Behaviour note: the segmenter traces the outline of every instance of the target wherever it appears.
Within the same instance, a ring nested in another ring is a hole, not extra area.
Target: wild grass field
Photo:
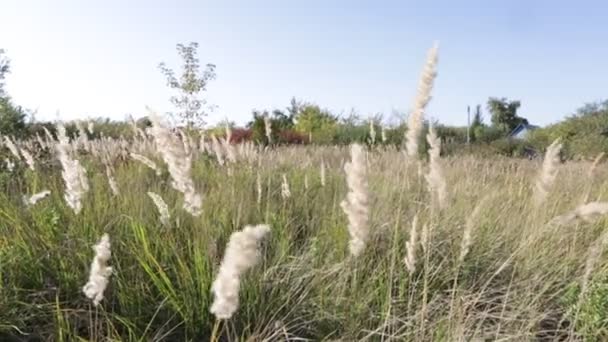
[[[233,144],[228,130],[225,138],[204,138],[190,131],[169,127],[155,114],[146,132],[134,125],[134,139],[90,138],[95,128],[79,126],[79,133],[69,137],[62,123],[57,123],[56,132],[25,141],[3,136],[0,203],[0,341],[555,341],[604,341],[608,339],[608,265],[604,250],[608,237],[604,215],[608,214],[606,167],[599,161],[561,161],[559,139],[549,146],[542,157],[532,160],[501,157],[441,156],[441,142],[432,126],[425,132],[423,116],[435,77],[436,47],[429,52],[402,147],[373,143],[365,145],[335,146],[293,146]],[[271,125],[266,124],[266,133],[270,141]]]
[[[247,341],[362,340],[376,341],[535,340],[605,340],[608,336],[606,305],[608,292],[607,263],[603,253],[606,219],[591,216],[603,210],[580,210],[580,204],[605,200],[608,189],[605,169],[590,162],[552,163],[557,176],[546,185],[546,198],[539,202],[534,197],[547,165],[540,160],[451,158],[438,160],[446,186],[443,207],[429,186],[429,162],[414,160],[398,149],[383,147],[362,149],[363,174],[367,183],[367,196],[362,202],[370,216],[364,227],[370,232],[362,252],[356,257],[349,252],[349,219],[340,205],[349,191],[343,166],[352,159],[349,147],[292,147],[264,149],[251,146],[223,146],[232,156],[220,165],[215,154],[191,146],[193,185],[202,196],[201,216],[194,216],[182,209],[183,196],[172,187],[171,175],[148,138],[126,143],[72,141],[70,155],[78,159],[86,171],[89,189],[82,197],[82,210],[77,213],[67,205],[61,166],[48,140],[36,151],[34,171],[18,160],[12,172],[2,170],[0,184],[0,335],[2,340],[189,341]],[[232,233],[256,224],[269,224],[270,232],[259,246],[259,262],[241,276],[238,309],[229,319],[218,320],[210,311],[214,298],[211,289]],[[92,248],[104,233],[110,237],[112,273],[98,307],[82,293],[95,252]],[[157,193],[167,204],[170,216],[163,225],[157,208],[147,192]],[[160,168],[158,173],[128,155],[134,151],[151,159]],[[24,203],[24,197],[47,189],[51,194],[34,204]],[[113,194],[106,172],[109,166],[119,192]]]

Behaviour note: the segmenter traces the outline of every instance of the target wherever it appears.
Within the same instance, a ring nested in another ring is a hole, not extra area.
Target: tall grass
[[[62,340],[208,340],[214,327],[211,288],[231,234],[252,223],[264,222],[275,228],[260,250],[260,264],[241,278],[238,308],[216,334],[222,340],[287,340],[299,338],[313,340],[528,340],[557,337],[604,341],[608,327],[602,307],[601,295],[608,284],[608,262],[600,247],[607,220],[597,214],[592,221],[576,220],[554,225],[552,218],[572,211],[581,204],[577,192],[588,184],[587,163],[558,164],[559,174],[539,213],[533,197],[540,164],[528,160],[459,158],[442,160],[443,176],[450,187],[450,199],[443,211],[431,210],[432,197],[423,178],[399,150],[367,151],[369,234],[365,250],[357,259],[349,259],[348,221],[339,205],[348,192],[342,161],[351,159],[347,148],[293,147],[259,152],[259,162],[237,161],[230,173],[209,154],[193,155],[192,170],[193,185],[205,194],[200,217],[189,215],[182,207],[183,196],[173,190],[169,173],[154,174],[128,158],[116,159],[114,175],[121,192],[114,196],[103,173],[104,163],[83,151],[77,156],[89,174],[90,191],[81,198],[82,210],[76,215],[62,198],[65,189],[58,163],[40,159],[38,171],[33,172],[19,162],[12,174],[2,170],[0,202],[0,338],[21,337]],[[92,258],[90,245],[105,233],[112,237],[112,275],[100,303],[96,308],[82,293]],[[599,164],[590,197],[605,202],[608,189],[606,168]],[[148,191],[163,197],[172,215],[171,229],[164,229]],[[418,239],[410,237],[415,216],[421,231],[413,268],[403,262]],[[50,190],[47,198],[28,208],[21,195]],[[282,173],[289,181],[291,195],[288,201],[282,198]],[[324,165],[324,187],[318,165]],[[310,163],[302,163],[305,155],[310,157]]]

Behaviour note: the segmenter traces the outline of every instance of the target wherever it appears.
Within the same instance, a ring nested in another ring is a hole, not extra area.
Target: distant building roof
[[[509,133],[508,137],[510,138],[521,139],[525,139],[529,131],[530,132],[531,131],[539,128],[539,126],[528,124],[524,124],[522,123],[517,126]]]

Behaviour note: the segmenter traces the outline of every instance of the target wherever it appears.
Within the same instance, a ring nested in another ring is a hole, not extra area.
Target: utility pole
[[[466,142],[468,146],[470,143],[470,107],[468,104],[467,109],[467,140]]]

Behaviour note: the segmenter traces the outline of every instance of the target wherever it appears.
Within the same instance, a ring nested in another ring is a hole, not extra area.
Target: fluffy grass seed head
[[[288,183],[286,174],[282,174],[281,194],[282,199],[285,200],[291,197],[291,193],[289,183]]]
[[[151,160],[143,155],[132,152],[131,151],[130,156],[133,160],[134,160],[138,161],[145,165],[149,168],[155,171],[156,175],[159,176],[161,175],[161,171],[159,167]]]
[[[321,186],[324,187],[326,183],[326,169],[324,161],[322,159],[320,167],[320,178]]]
[[[159,213],[159,219],[161,223],[165,226],[168,226],[170,222],[170,215],[168,206],[161,196],[153,192],[147,192],[147,195],[151,198],[155,205]]]
[[[441,209],[445,208],[447,200],[447,187],[440,160],[441,142],[435,131],[434,127],[430,124],[427,139],[430,146],[429,155],[429,172],[425,176],[429,189],[439,208]]]
[[[9,136],[4,136],[4,141],[5,145],[17,160],[21,160],[21,155],[19,152],[19,150],[12,140]]]
[[[419,80],[418,88],[414,103],[413,109],[408,119],[406,138],[406,150],[408,157],[413,158],[417,156],[418,152],[418,140],[422,132],[424,117],[424,112],[427,105],[431,99],[431,94],[436,76],[437,76],[436,67],[438,59],[438,44],[437,43],[428,51],[426,62]]]
[[[27,206],[32,206],[42,199],[43,199],[52,193],[48,190],[46,190],[35,194],[29,197],[24,196],[24,201]]]
[[[171,186],[184,195],[184,201],[183,208],[193,216],[199,216],[202,212],[202,197],[195,189],[193,180],[191,175],[192,159],[191,154],[187,153],[184,147],[184,143],[167,128],[164,125],[161,120],[156,114],[152,113],[149,117],[153,124],[150,130],[155,139],[157,148],[168,167],[172,180]]]
[[[210,310],[218,319],[230,319],[239,307],[239,295],[241,276],[249,269],[253,267],[259,262],[261,255],[259,248],[260,241],[270,232],[270,226],[263,224],[255,226],[247,226],[241,231],[236,232],[232,234],[228,243],[225,254],[218,273],[212,285],[212,292],[214,295],[214,300]]]
[[[81,200],[89,189],[88,181],[86,177],[86,172],[77,159],[72,158],[70,154],[73,148],[66,134],[65,128],[60,122],[57,126],[58,143],[55,145],[58,153],[58,158],[62,165],[62,175],[66,187],[64,197],[67,203],[77,215],[82,209]]]
[[[112,273],[112,267],[108,267],[108,262],[111,256],[111,246],[108,234],[104,234],[98,243],[93,247],[96,253],[91,264],[89,279],[85,286],[83,288],[83,292],[88,298],[92,300],[94,305],[97,306],[104,299],[104,292],[109,282],[109,278]]]
[[[344,167],[346,175],[346,179],[349,191],[345,199],[341,202],[341,206],[347,217],[348,221],[348,228],[350,236],[349,248],[352,256],[357,257],[362,253],[368,241],[369,231],[368,223],[369,219],[367,174],[366,167],[365,153],[362,146],[358,144],[351,144],[351,161],[346,163]]]
[[[272,126],[271,121],[268,115],[267,114],[263,116],[264,120],[265,134],[266,135],[268,142],[268,144],[272,144]]]
[[[31,171],[35,171],[35,161],[33,156],[25,147],[21,147],[23,148],[20,148],[20,152],[23,157],[23,158]]]
[[[416,259],[417,237],[417,232],[418,218],[416,214],[412,221],[410,233],[409,240],[406,244],[406,256],[404,262],[409,273],[411,276],[415,272],[416,266]]]
[[[593,222],[596,219],[601,216],[608,214],[608,202],[590,202],[579,206],[574,210],[570,212],[553,218],[550,223],[558,225],[565,225],[573,223],[579,220],[589,223]]]
[[[545,200],[557,175],[558,167],[560,160],[560,153],[562,146],[558,137],[547,149],[540,172],[537,179],[534,190],[534,201],[537,206],[542,204]]]

